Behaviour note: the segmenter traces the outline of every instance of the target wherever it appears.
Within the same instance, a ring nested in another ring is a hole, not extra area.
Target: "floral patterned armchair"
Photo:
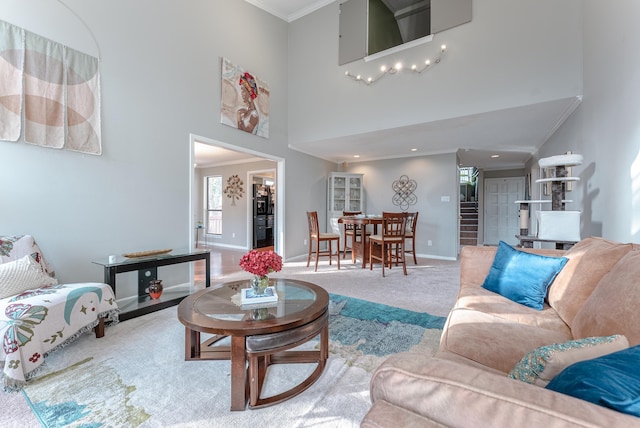
[[[100,283],[59,284],[34,238],[29,235],[0,237],[0,337],[2,341],[0,352],[1,377],[6,391],[19,390],[30,378],[34,377],[48,354],[65,346],[86,332],[94,330],[97,338],[104,336],[105,323],[114,324],[118,319],[118,310],[113,291],[109,285]]]

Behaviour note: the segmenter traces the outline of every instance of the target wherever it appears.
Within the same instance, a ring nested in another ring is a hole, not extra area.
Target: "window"
[[[475,167],[461,167],[459,170],[460,192],[460,202],[466,202],[477,201],[477,189],[476,187],[479,170]]]
[[[206,196],[206,224],[205,233],[209,234],[220,235],[222,234],[222,195],[223,191],[222,186],[222,176],[206,176],[206,187],[207,191]]]
[[[476,174],[477,176],[476,168],[474,167],[462,167],[464,168],[460,168],[460,183],[462,184],[471,183],[476,180],[475,179]]]

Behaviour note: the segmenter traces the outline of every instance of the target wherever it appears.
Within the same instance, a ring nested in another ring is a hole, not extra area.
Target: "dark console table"
[[[92,262],[104,267],[104,282],[110,285],[116,294],[116,274],[125,272],[138,271],[138,296],[124,299],[117,302],[120,309],[119,319],[122,321],[176,305],[194,291],[193,287],[169,287],[163,283],[165,289],[159,299],[151,299],[147,291],[150,281],[157,279],[157,268],[163,266],[205,260],[206,267],[205,274],[205,286],[210,288],[210,252],[206,250],[173,250],[168,253],[150,256],[131,258],[127,258],[123,256],[117,256],[115,262],[111,262],[107,259]]]

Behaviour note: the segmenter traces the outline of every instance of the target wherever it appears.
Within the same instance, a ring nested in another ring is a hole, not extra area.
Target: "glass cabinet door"
[[[333,208],[329,208],[335,211],[341,211],[346,210],[346,206],[347,194],[348,190],[346,187],[346,177],[333,177]]]
[[[342,216],[344,211],[365,212],[364,201],[363,174],[358,174],[331,172],[328,180],[327,205],[327,231],[331,231],[336,228],[331,222],[335,222],[337,218]]]
[[[338,217],[342,215],[342,211],[364,211],[363,196],[363,174],[335,173],[331,173],[329,180],[329,193],[328,210],[330,215],[334,217]]]
[[[349,177],[349,197],[348,195],[349,202],[349,207],[348,211],[362,211],[361,195],[362,189],[362,181],[360,177]]]

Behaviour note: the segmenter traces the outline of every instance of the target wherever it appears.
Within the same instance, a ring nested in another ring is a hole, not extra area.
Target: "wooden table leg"
[[[246,354],[246,344],[244,336],[231,336],[231,353],[230,357],[231,363],[231,411],[238,411],[245,410],[247,401],[247,389]]]
[[[185,326],[185,361],[193,360],[200,358],[200,332],[192,330]]]
[[[328,341],[329,337],[328,320],[322,330],[320,336],[320,354],[319,358],[320,358],[319,364],[324,365],[329,356],[329,346]]]
[[[355,263],[355,258],[360,257],[361,259],[361,267],[364,269],[366,266],[368,256],[367,247],[367,241],[366,236],[362,236],[360,241],[353,242],[352,247],[352,254],[354,258]]]
[[[369,261],[369,253],[370,251],[369,240],[367,236],[363,236],[363,248],[362,255],[363,259],[362,266],[363,269],[366,268],[367,264]]]

